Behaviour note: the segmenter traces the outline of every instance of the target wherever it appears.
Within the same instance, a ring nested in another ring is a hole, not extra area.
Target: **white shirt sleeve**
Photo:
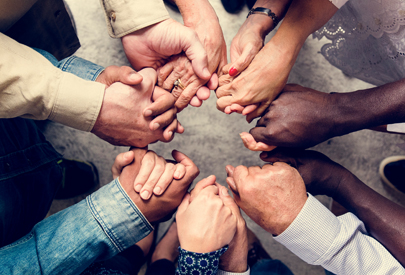
[[[337,217],[332,213],[316,199],[312,195],[308,194],[308,198],[302,210],[290,226],[281,234],[273,238],[285,246],[296,255],[306,262],[313,265],[320,265],[326,269],[336,274],[366,274],[370,275],[391,274],[405,274],[405,270],[397,260],[377,241],[368,235],[364,225],[356,216],[350,213]]]
[[[328,0],[333,4],[339,9],[349,0]]]
[[[242,273],[237,273],[224,271],[220,269],[218,269],[217,275],[250,275],[250,269],[249,265],[247,270],[248,271],[246,271]]]

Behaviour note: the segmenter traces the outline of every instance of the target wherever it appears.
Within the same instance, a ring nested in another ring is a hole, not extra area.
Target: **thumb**
[[[208,59],[207,54],[196,33],[192,30],[184,26],[182,27],[187,28],[188,33],[185,37],[182,48],[186,55],[191,61],[192,65],[194,71],[198,77],[204,80],[209,80],[212,75],[208,69]]]
[[[255,54],[253,54],[253,47],[254,46],[250,45],[244,48],[242,53],[235,61],[231,63],[229,70],[229,75],[234,77],[235,76],[236,76],[247,68],[255,56]]]
[[[127,66],[117,67],[119,66],[109,66],[97,77],[96,81],[104,84],[107,86],[109,86],[116,82],[122,82],[123,84],[130,85],[136,85],[142,82],[143,77],[141,75],[131,68]]]
[[[243,131],[240,135],[245,147],[250,150],[253,151],[270,151],[277,147],[275,146],[271,146],[266,144],[262,142],[257,142],[253,136],[250,133],[244,132]],[[263,130],[265,130],[265,128],[263,127],[257,127],[260,128]]]
[[[112,174],[114,179],[118,177],[121,173],[123,168],[128,165],[134,160],[134,156],[135,156],[133,151],[130,151],[119,154],[118,156],[117,156],[111,169],[112,170]]]

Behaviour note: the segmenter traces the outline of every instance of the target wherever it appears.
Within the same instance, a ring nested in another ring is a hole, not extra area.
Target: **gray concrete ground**
[[[150,149],[167,158],[171,158],[170,152],[174,149],[180,150],[189,156],[200,167],[201,173],[195,182],[212,174],[216,175],[219,183],[225,184],[225,164],[250,166],[264,164],[259,158],[259,153],[247,150],[239,137],[240,132],[249,130],[253,126],[248,124],[242,116],[234,114],[229,116],[218,111],[215,106],[216,98],[214,94],[200,108],[188,107],[177,116],[186,130],[183,135],[177,135],[171,143],[158,143],[151,145]],[[405,142],[399,135],[393,135],[364,130],[324,142],[314,148],[322,152],[351,171],[363,181],[382,194],[398,202],[405,201],[400,197],[393,196],[381,184],[378,174],[378,166],[381,160],[392,155],[405,154],[398,146]],[[103,66],[114,65],[128,65],[126,58],[119,40],[110,38],[107,33],[103,14],[97,0],[80,1],[76,0],[67,0],[75,19],[82,48],[75,54]],[[106,184],[112,179],[110,168],[117,154],[128,150],[128,148],[112,146],[89,133],[80,132],[73,129],[52,123],[48,123],[44,133],[58,151],[66,157],[91,161],[98,167],[102,184]],[[340,71],[329,64],[318,52],[324,42],[309,38],[303,48],[289,78],[289,83],[295,83],[325,92],[348,92],[369,87],[370,85],[359,80],[347,77]],[[248,226],[256,233],[271,256],[281,260],[297,275],[310,275],[324,274],[321,267],[308,265],[272,239],[271,235],[263,230],[247,217]],[[210,1],[217,13],[223,30],[228,49],[233,37],[244,20],[248,11],[246,7],[239,14],[233,15],[226,12],[219,0]],[[50,214],[81,200],[84,196],[68,200],[54,201]],[[318,198],[328,207],[331,202],[329,198],[322,196]],[[180,15],[169,9],[171,16],[175,19],[181,21]],[[159,227],[161,236],[168,224]]]

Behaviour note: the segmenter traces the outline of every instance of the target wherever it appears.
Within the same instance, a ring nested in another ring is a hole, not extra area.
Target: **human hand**
[[[142,157],[140,170],[135,179],[134,186],[135,191],[139,193],[142,199],[146,200],[150,198],[152,194],[161,195],[166,189],[173,179],[179,180],[184,176],[186,171],[184,165],[180,163],[176,163],[165,159],[163,157],[159,156],[153,151],[150,150]],[[134,161],[134,149],[127,152],[119,154],[116,158],[112,168],[113,178],[118,177],[121,173],[123,168]]]
[[[256,127],[250,130],[250,134],[242,132],[241,136],[245,146],[252,151],[267,151],[272,150],[275,146],[286,147],[299,147],[306,148],[311,147],[332,137],[343,133],[341,127],[338,127],[337,120],[342,116],[338,113],[344,111],[338,105],[339,94],[328,94],[297,85],[293,85],[287,84],[278,98],[272,102],[267,112],[257,123]]]
[[[252,105],[248,111],[243,111],[243,115],[247,115],[246,119],[249,123],[255,118],[261,115],[270,104],[277,96],[283,88],[287,81],[295,57],[284,53],[282,49],[274,45],[270,40],[257,54],[253,59],[249,66],[235,78],[225,75],[219,79],[219,88],[215,91],[218,98],[217,103],[217,108],[224,112],[226,107],[234,105],[235,106],[239,105],[243,107]]]
[[[95,81],[103,84],[107,86],[108,87],[116,82],[120,82],[124,84],[131,85],[136,85],[141,83],[143,79],[142,75],[138,73],[130,67],[126,66],[120,66],[122,67],[114,66],[107,66],[99,75]]]
[[[234,195],[234,199],[239,206],[250,218],[267,231],[274,235],[280,235],[292,223],[301,210],[307,200],[307,196],[304,182],[296,169],[285,163],[277,162],[272,165],[268,163],[261,168],[257,166],[251,167],[239,166],[235,168],[229,164],[226,167],[228,175],[227,182]]]
[[[210,95],[210,90],[216,89],[218,85],[218,76],[214,73],[208,82],[205,80],[200,78],[196,75],[188,58],[183,54],[171,57],[169,62],[162,67],[158,69],[158,85],[164,89],[171,92],[176,99],[175,105],[179,112],[185,108],[189,104],[192,106],[197,107],[201,106],[203,101],[208,99]],[[174,87],[174,82],[180,78],[181,83],[185,86],[184,90],[179,87]]]
[[[195,32],[172,19],[167,19],[151,26],[142,29],[129,34],[122,37],[122,43],[127,57],[132,66],[137,70],[148,67],[154,68],[156,70],[164,65],[169,57],[184,52],[191,62],[194,71],[198,77],[207,81],[211,76],[208,67],[207,55]]]
[[[149,200],[146,201],[141,198],[139,193],[134,190],[134,185],[135,179],[139,173],[142,165],[142,160],[148,151],[145,149],[133,149],[135,157],[134,156],[135,161],[123,169],[119,179],[121,185],[128,195],[147,219],[150,223],[159,221],[165,218],[169,215],[172,215],[183,198],[193,180],[198,176],[199,171],[196,165],[185,155],[177,151],[172,152],[173,157],[177,163],[181,163],[185,168],[185,175],[180,180],[174,179],[169,185],[164,193],[158,196],[152,195]]]
[[[265,152],[261,153],[260,157],[263,161],[270,162],[284,162],[289,164],[296,169],[297,169],[305,183],[307,191],[313,195],[326,195],[333,198],[342,180],[351,173],[343,167],[326,156],[316,151],[308,150],[284,148],[277,148],[270,152]]]
[[[184,129],[177,121],[176,117],[177,111],[174,106],[174,97],[169,93],[158,87],[155,87],[156,79],[156,72],[152,69],[145,69],[139,72],[143,79],[141,83],[134,86],[130,86],[117,82],[106,88],[102,106],[98,117],[91,132],[114,145],[118,145],[142,147],[158,140],[167,142],[174,138],[174,132],[182,133]],[[162,113],[155,118],[152,116]]]
[[[229,195],[226,188],[219,185],[215,185],[215,177],[209,177],[197,183],[196,187],[201,184],[208,185],[197,194],[190,203],[191,195],[187,194],[180,205],[177,212],[176,217],[180,246],[184,249],[188,251],[200,253],[207,253],[217,250],[230,243],[233,238],[236,231],[237,223],[236,212],[239,210],[233,199]]]

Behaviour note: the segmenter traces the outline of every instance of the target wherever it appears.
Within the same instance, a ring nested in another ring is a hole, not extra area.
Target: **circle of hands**
[[[176,219],[181,247],[192,252],[212,252],[228,244],[229,250],[221,256],[220,268],[237,272],[246,272],[248,245],[246,224],[240,212],[239,207],[254,221],[273,235],[281,234],[297,216],[307,199],[307,190],[314,194],[328,194],[333,191],[338,183],[318,184],[321,180],[317,178],[319,167],[330,170],[343,169],[319,152],[274,148],[278,146],[309,147],[330,137],[320,123],[314,136],[314,126],[324,119],[309,111],[325,108],[323,93],[295,85],[285,85],[292,65],[272,41],[264,45],[265,33],[249,21],[244,23],[234,38],[230,48],[231,63],[227,64],[226,46],[221,27],[213,9],[209,5],[203,13],[205,18],[184,18],[184,25],[169,19],[122,37],[122,45],[132,67],[109,66],[96,80],[106,85],[105,96],[99,116],[91,132],[115,145],[133,146],[130,151],[118,155],[112,169],[114,178],[118,178],[123,188],[148,220],[153,223],[168,219],[178,208]],[[187,189],[200,172],[194,162],[179,151],[172,151],[174,160],[166,160],[147,148],[148,144],[158,141],[170,142],[176,133],[182,134],[185,130],[175,116],[189,105],[199,107],[210,95],[210,90],[216,90],[217,109],[227,114],[235,112],[246,116],[248,122],[260,117],[256,126],[250,132],[240,134],[245,146],[252,151],[272,151],[262,153],[261,158],[268,163],[262,167],[226,166],[227,182],[233,198],[229,194],[227,188],[217,183],[214,175],[200,181],[189,194]],[[174,84],[180,80],[183,86]]]

